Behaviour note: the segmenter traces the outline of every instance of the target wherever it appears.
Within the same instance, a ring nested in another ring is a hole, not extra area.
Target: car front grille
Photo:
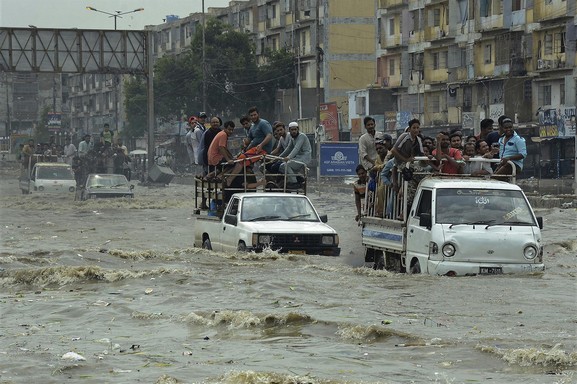
[[[271,248],[275,249],[284,248],[304,248],[313,246],[317,246],[321,245],[321,241],[322,235],[316,234],[276,234],[271,236],[272,240]]]

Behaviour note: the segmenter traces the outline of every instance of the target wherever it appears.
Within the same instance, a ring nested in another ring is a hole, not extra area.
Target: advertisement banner
[[[541,110],[539,113],[540,137],[573,137],[576,133],[576,107],[566,107],[564,108]]]
[[[61,128],[61,113],[59,112],[48,112],[48,118],[47,127],[49,131],[59,131]]]
[[[338,113],[337,105],[334,101],[330,103],[320,103],[320,124],[324,126],[325,130],[326,140],[329,141],[339,141],[339,136]]]
[[[320,143],[320,176],[352,176],[356,175],[355,169],[358,163],[358,144],[351,142],[337,142],[333,143]]]

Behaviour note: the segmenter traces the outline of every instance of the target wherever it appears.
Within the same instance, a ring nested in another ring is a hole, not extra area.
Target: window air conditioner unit
[[[540,70],[545,69],[546,67],[546,60],[538,59],[537,64],[537,69]]]

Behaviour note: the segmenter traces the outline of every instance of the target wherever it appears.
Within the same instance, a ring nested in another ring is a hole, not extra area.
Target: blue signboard
[[[348,142],[329,142],[325,143],[320,143],[320,176],[347,176],[356,175],[355,169],[358,163],[358,143]]]

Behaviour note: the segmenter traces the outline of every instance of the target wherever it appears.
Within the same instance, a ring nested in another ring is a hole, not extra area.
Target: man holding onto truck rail
[[[308,137],[303,133],[299,133],[299,127],[297,122],[291,122],[289,125],[290,141],[288,146],[280,155],[284,161],[279,167],[280,173],[287,173],[287,188],[299,188],[300,186],[297,180],[296,174],[309,164],[312,158],[312,149]]]
[[[370,116],[366,116],[363,121],[366,131],[367,132],[360,136],[358,143],[359,147],[358,146],[359,156],[360,162],[367,171],[374,167],[377,156],[377,153],[375,145],[375,137],[376,129],[375,131],[376,124],[374,118]]]
[[[433,152],[433,156],[436,157],[438,165],[440,165],[440,172],[444,174],[459,174],[463,173],[464,164],[461,151],[451,146],[449,135],[448,133],[443,131],[438,134],[436,139],[437,143],[437,147]]]
[[[516,174],[519,174],[523,168],[523,161],[527,154],[525,139],[518,135],[513,128],[513,122],[509,117],[505,117],[502,121],[502,123],[504,134],[499,140],[499,155],[501,160],[495,172],[495,175],[512,175],[512,167],[509,161],[511,161],[514,165],[516,170]]]

